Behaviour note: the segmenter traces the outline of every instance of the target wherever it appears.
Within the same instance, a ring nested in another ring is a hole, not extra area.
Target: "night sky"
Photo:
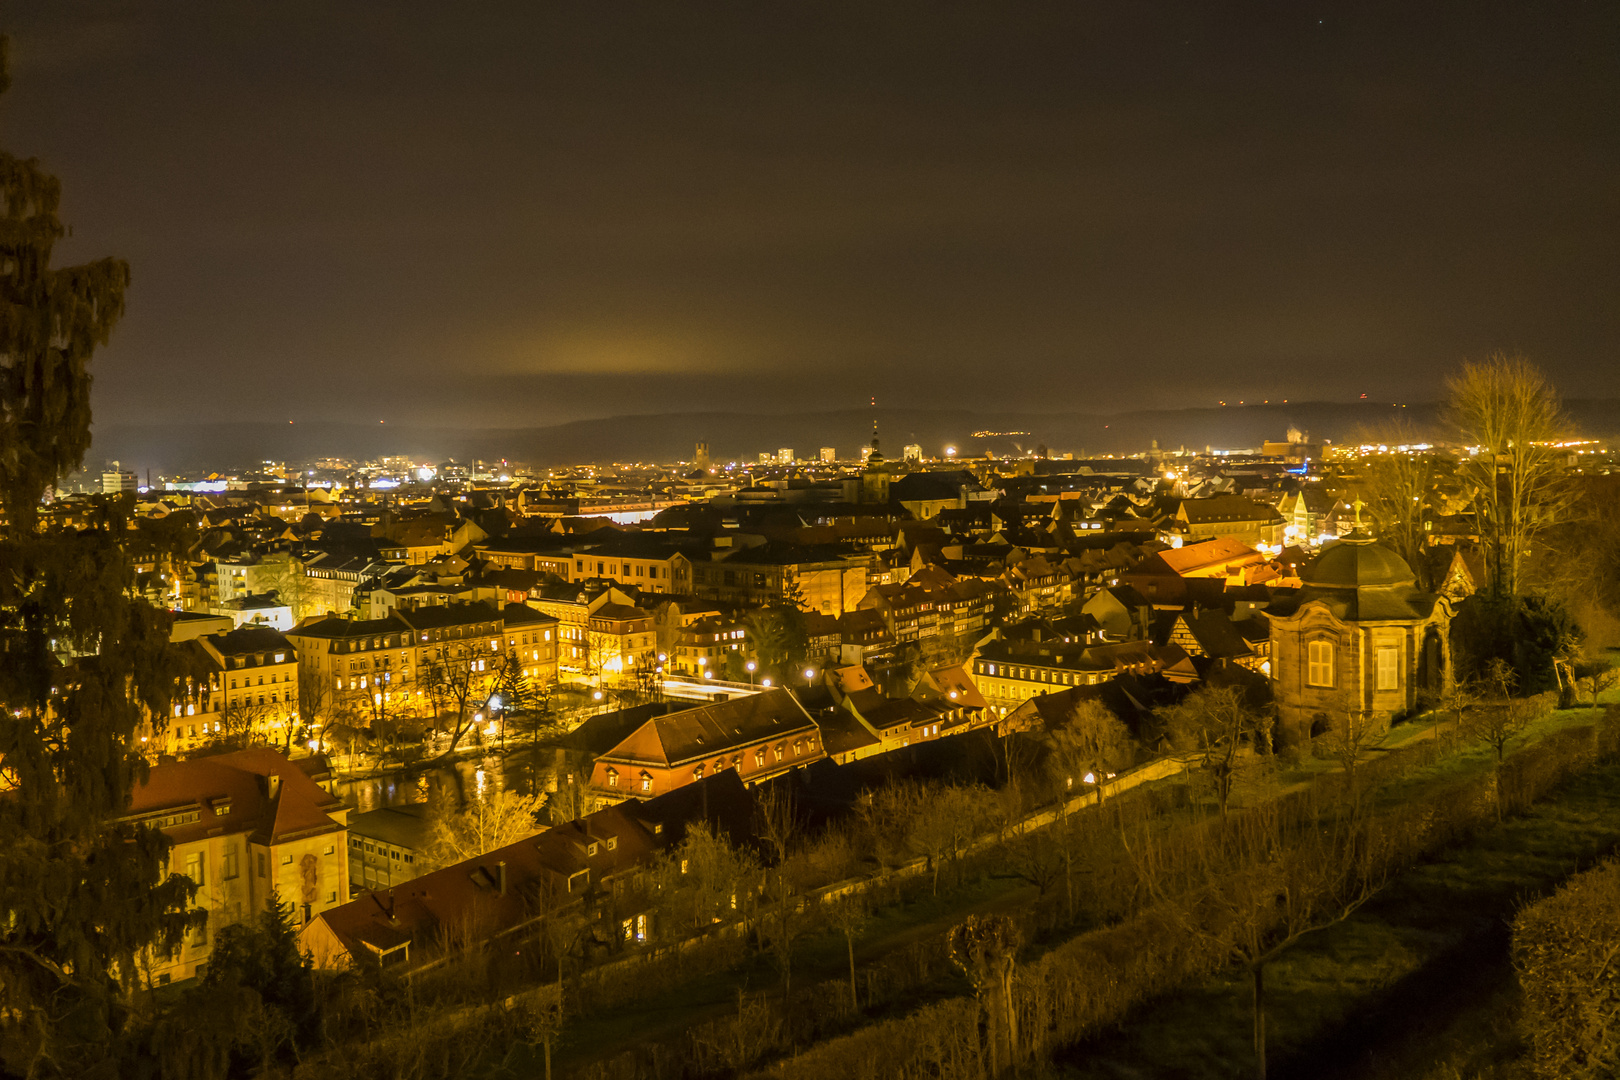
[[[12,152],[37,156],[65,182],[64,215],[76,231],[58,261],[119,254],[134,268],[128,316],[96,366],[99,422],[308,419],[503,425],[694,408],[819,409],[864,405],[1104,410],[1205,404],[1236,397],[1431,399],[1458,358],[1506,347],[1540,359],[1568,396],[1613,395],[1620,296],[1620,3],[1083,3],[444,3],[35,3],[7,4],[15,85],[0,102],[0,137]]]

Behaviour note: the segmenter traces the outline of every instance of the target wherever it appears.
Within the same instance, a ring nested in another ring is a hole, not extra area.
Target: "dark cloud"
[[[9,11],[16,81],[0,108],[6,147],[42,157],[63,179],[74,236],[62,256],[125,255],[135,268],[129,315],[98,372],[98,415],[106,421],[370,417],[426,423],[516,424],[658,409],[842,407],[876,395],[919,406],[1076,409],[1205,403],[1214,397],[1429,396],[1456,358],[1503,346],[1540,357],[1570,394],[1608,393],[1619,310],[1620,6],[1596,3],[1509,5],[1458,4],[761,4],[703,5],[306,3],[26,4]]]

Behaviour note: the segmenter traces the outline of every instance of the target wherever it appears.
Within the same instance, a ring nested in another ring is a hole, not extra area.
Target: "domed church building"
[[[1339,727],[1352,715],[1369,716],[1375,725],[1385,729],[1395,715],[1414,708],[1420,689],[1439,689],[1451,678],[1449,647],[1450,600],[1419,590],[1413,570],[1399,555],[1379,545],[1359,527],[1330,547],[1301,575],[1302,586],[1294,596],[1278,599],[1268,608],[1271,647],[1270,670],[1282,741],[1298,744],[1313,736]]]

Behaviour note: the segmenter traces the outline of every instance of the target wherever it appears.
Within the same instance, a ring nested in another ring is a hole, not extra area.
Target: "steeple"
[[[875,395],[871,399],[871,406],[874,410],[873,419],[873,431],[871,443],[871,451],[868,457],[868,464],[880,464],[884,459],[879,447],[878,421],[875,413],[876,404]]]

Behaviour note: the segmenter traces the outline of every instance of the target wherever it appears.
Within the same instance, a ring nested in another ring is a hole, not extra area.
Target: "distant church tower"
[[[889,502],[890,469],[887,462],[880,450],[877,422],[875,416],[870,451],[866,459],[866,467],[862,476],[861,502],[865,504],[881,505]]]
[[[709,445],[707,442],[697,442],[695,448],[694,463],[696,468],[706,472],[710,470],[711,465]]]

